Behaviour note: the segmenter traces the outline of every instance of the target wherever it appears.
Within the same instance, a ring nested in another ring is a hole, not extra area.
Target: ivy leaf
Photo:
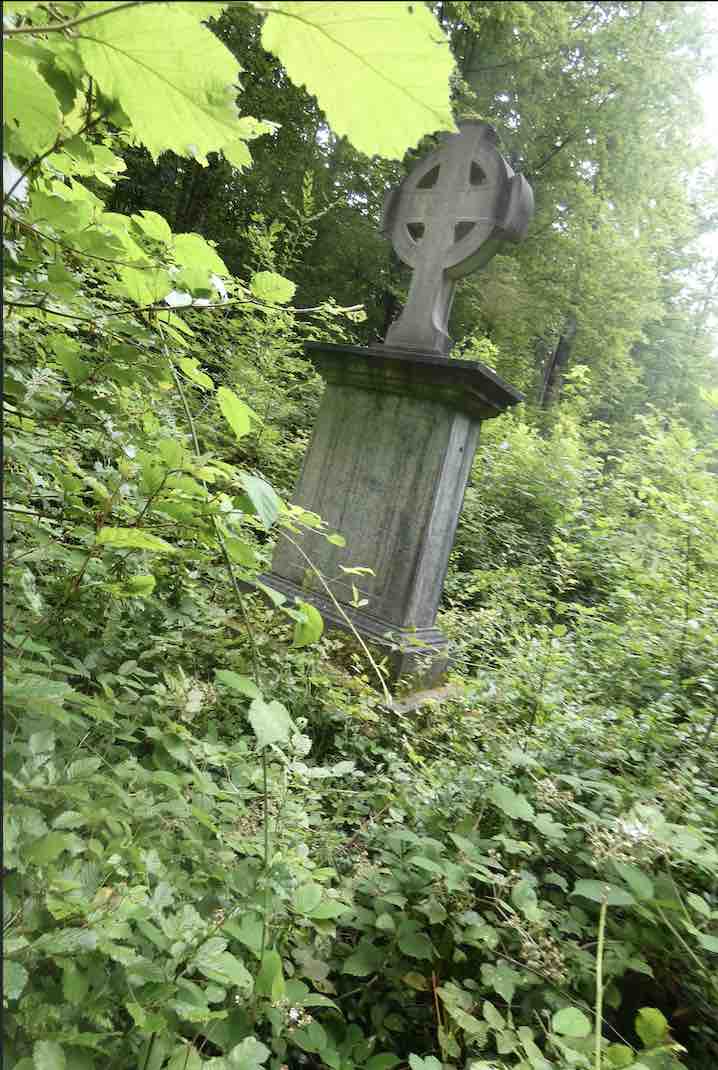
[[[35,1070],[65,1070],[66,1066],[66,1059],[64,1050],[56,1041],[37,1041],[33,1049],[33,1061]]]
[[[260,519],[266,528],[270,528],[276,520],[282,505],[281,500],[272,487],[260,477],[246,473],[242,473],[240,479],[252,505]]]
[[[167,149],[205,164],[208,152],[217,151],[237,137],[237,111],[235,102],[238,65],[231,53],[214,34],[183,9],[173,10],[169,17],[164,5],[144,5],[110,14],[91,23],[78,37],[77,46],[86,69],[107,97],[118,102],[131,124],[133,133],[147,148],[155,161]]]
[[[511,788],[499,783],[495,783],[490,788],[488,794],[491,801],[505,814],[510,818],[530,821],[534,820],[534,811],[530,804],[524,796],[515,792]]]
[[[295,625],[292,645],[296,648],[300,648],[316,642],[322,635],[324,628],[323,618],[317,609],[308,603],[299,600],[297,608],[303,619],[297,620]]]
[[[316,97],[335,133],[348,138],[359,151],[399,159],[425,135],[438,130],[455,130],[450,105],[449,80],[454,64],[447,40],[431,11],[422,3],[402,4],[391,2],[345,2],[337,5],[318,2],[263,2],[256,5],[269,12],[262,31],[262,46],[279,57],[291,79]]]
[[[275,272],[267,271],[261,271],[253,275],[250,284],[251,291],[256,298],[264,302],[275,304],[284,304],[291,300],[296,288],[294,283]]]
[[[6,1000],[15,1000],[19,998],[27,982],[29,975],[27,970],[20,963],[5,959],[3,962],[3,995]]]
[[[9,150],[21,149],[24,155],[33,156],[47,150],[55,141],[61,125],[61,116],[58,101],[53,91],[39,74],[34,65],[9,53],[4,56],[3,81],[3,122],[11,133]]]
[[[252,701],[249,711],[249,719],[260,749],[272,743],[284,743],[288,742],[292,724],[291,717],[285,707],[276,700],[266,703],[263,698],[259,697]]]
[[[552,1027],[555,1032],[562,1036],[574,1038],[585,1038],[591,1033],[592,1027],[590,1020],[582,1011],[576,1008],[568,1007],[560,1010],[552,1016]]]
[[[240,400],[234,392],[225,386],[220,386],[216,394],[218,403],[223,416],[234,432],[238,440],[250,432],[252,411],[244,402]]]
[[[176,548],[162,539],[147,532],[134,528],[125,528],[103,527],[97,535],[97,544],[106,545],[116,549],[141,549],[155,552],[170,553],[176,553]]]

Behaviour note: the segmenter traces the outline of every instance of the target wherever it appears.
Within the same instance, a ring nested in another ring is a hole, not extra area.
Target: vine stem
[[[65,22],[53,23],[46,25],[3,28],[2,37],[14,36],[22,34],[39,35],[44,35],[48,33],[64,32],[84,23],[112,14],[124,9],[140,6],[146,0],[126,0],[124,2],[113,5],[101,10]]]
[[[596,959],[596,986],[595,1009],[595,1026],[594,1070],[601,1070],[602,1058],[602,1033],[604,988],[603,981],[603,965],[606,921],[608,904],[605,898],[600,907]]]
[[[268,931],[269,897],[269,884],[268,880],[271,852],[269,829],[269,793],[267,747],[261,749],[263,809],[263,871],[264,881],[261,944],[260,957],[260,970],[266,948]],[[231,584],[243,617],[249,640],[255,680],[258,688],[262,691],[261,666],[257,647],[250,619],[243,594],[237,580],[221,529],[216,517],[212,517],[213,526]],[[158,323],[159,332],[165,356],[170,368],[188,424],[196,457],[201,459],[201,451],[195,423],[179,376],[169,353],[162,326]],[[202,484],[208,497],[209,493],[206,483],[203,479]]]

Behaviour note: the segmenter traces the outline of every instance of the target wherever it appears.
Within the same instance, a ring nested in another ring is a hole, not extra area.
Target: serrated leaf
[[[292,726],[291,718],[285,707],[276,700],[266,703],[263,698],[259,697],[252,701],[249,711],[249,720],[260,748],[275,743],[284,743],[288,742]]]
[[[4,959],[3,964],[3,995],[6,1000],[15,1000],[19,998],[27,982],[29,975],[27,970],[19,963],[8,959]]]
[[[172,241],[172,232],[170,226],[163,217],[154,211],[146,210],[142,210],[138,214],[134,214],[130,217],[136,225],[142,230],[145,235],[155,241],[158,241],[164,244],[170,244]]]
[[[64,1050],[61,1045],[53,1041],[42,1040],[35,1043],[33,1050],[33,1061],[35,1070],[66,1070],[66,1059]]]
[[[585,1014],[577,1008],[567,1007],[558,1011],[553,1015],[551,1020],[552,1028],[558,1035],[574,1038],[583,1038],[590,1035],[592,1028],[591,1022]]]
[[[270,528],[278,517],[282,504],[281,500],[272,487],[260,477],[246,473],[242,473],[240,479],[250,501],[260,519],[266,528]]]
[[[74,962],[63,963],[63,980],[62,987],[64,999],[69,1003],[78,1006],[82,1003],[88,991],[89,983],[86,974],[80,970]]]
[[[63,851],[67,850],[71,842],[69,834],[53,831],[31,843],[26,849],[26,854],[29,861],[36,865],[46,865],[56,860]]]
[[[454,64],[447,39],[430,10],[423,3],[367,2],[322,3],[306,2],[258,3],[259,8],[270,11],[262,31],[262,46],[279,57],[291,79],[316,96],[334,132],[347,138],[361,152],[399,158],[425,135],[438,130],[455,130],[450,105],[449,80]]]
[[[370,975],[378,970],[384,958],[384,953],[376,946],[366,939],[362,938],[354,952],[344,961],[342,973],[350,975],[361,977]]]
[[[274,304],[284,304],[291,300],[296,288],[295,284],[277,273],[269,271],[261,271],[253,275],[250,282],[250,290],[256,298],[261,301]]]
[[[61,125],[61,116],[57,97],[32,63],[8,53],[3,56],[3,122],[14,137],[14,143],[18,144],[27,155],[35,155],[47,150],[55,141]]]
[[[399,933],[398,946],[403,953],[413,958],[431,960],[434,954],[434,949],[430,940],[424,933],[408,931],[410,932]]]
[[[220,669],[215,672],[216,681],[223,684],[238,693],[254,699],[261,697],[261,692],[252,679],[229,670]]]
[[[515,792],[509,787],[495,782],[490,788],[488,794],[491,802],[510,818],[530,821],[534,820],[534,810],[524,796]]]
[[[297,608],[304,618],[295,622],[292,646],[299,648],[315,643],[322,635],[324,628],[323,618],[317,609],[309,603],[298,601]]]
[[[629,863],[619,862],[614,862],[615,868],[626,883],[634,895],[640,900],[649,900],[654,898],[654,886],[652,880],[635,865]]]
[[[183,9],[173,10],[169,18],[164,5],[146,5],[113,13],[92,23],[92,32],[79,35],[77,46],[87,71],[109,99],[117,101],[130,121],[134,135],[147,147],[155,162],[160,153],[171,150],[182,156],[195,158],[204,165],[208,152],[217,151],[237,138],[236,84],[238,73],[237,61],[217,37]]]
[[[216,396],[222,414],[227,422],[234,432],[238,440],[250,432],[252,411],[233,391],[224,386],[220,386],[217,391]]]
[[[174,553],[177,549],[164,540],[145,531],[135,528],[115,528],[106,526],[101,529],[97,536],[97,543],[117,549],[139,549],[164,553]]]

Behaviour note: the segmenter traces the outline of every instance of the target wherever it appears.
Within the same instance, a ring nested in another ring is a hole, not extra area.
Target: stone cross
[[[497,135],[490,125],[475,121],[460,122],[458,134],[446,136],[440,146],[417,164],[400,185],[388,195],[384,206],[383,233],[390,238],[400,259],[414,269],[407,302],[400,318],[391,325],[385,339],[385,345],[446,355],[451,345],[447,325],[457,279],[484,266],[495,254],[504,240],[519,241],[524,237],[533,213],[533,192],[523,175],[516,175],[496,147]]]

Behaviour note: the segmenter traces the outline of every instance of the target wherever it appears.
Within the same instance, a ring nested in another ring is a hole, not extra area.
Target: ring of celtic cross
[[[524,176],[516,175],[496,147],[497,134],[489,124],[469,121],[459,124],[459,134],[446,136],[441,145],[416,165],[400,185],[387,196],[382,229],[402,261],[414,269],[408,300],[401,317],[390,327],[384,344],[447,353],[451,344],[446,329],[456,280],[488,263],[504,241],[519,241],[524,237],[533,213],[533,193]]]

